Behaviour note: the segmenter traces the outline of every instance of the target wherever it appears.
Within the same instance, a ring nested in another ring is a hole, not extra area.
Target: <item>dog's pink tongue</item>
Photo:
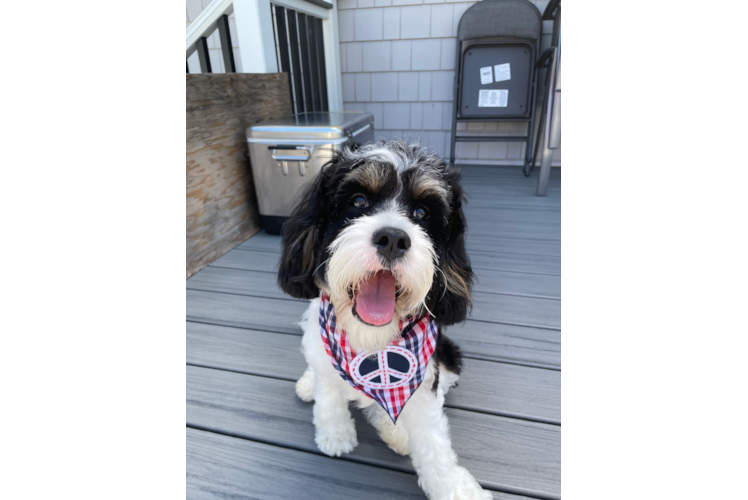
[[[357,315],[366,323],[377,326],[381,326],[389,323],[392,319],[394,313],[396,298],[396,282],[391,272],[387,271],[380,271],[370,277],[366,282],[361,284],[358,291],[355,296],[355,310]]]

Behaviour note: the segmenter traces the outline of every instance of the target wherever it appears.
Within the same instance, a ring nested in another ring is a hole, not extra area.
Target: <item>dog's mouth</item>
[[[366,281],[359,284],[358,288],[349,292],[352,296],[353,304],[352,312],[360,321],[373,326],[383,326],[390,323],[394,315],[397,296],[397,283],[393,274],[387,270],[380,270],[374,274],[370,275]]]

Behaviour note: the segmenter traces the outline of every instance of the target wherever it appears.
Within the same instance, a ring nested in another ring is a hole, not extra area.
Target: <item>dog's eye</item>
[[[416,219],[424,220],[428,218],[428,213],[425,207],[417,207],[414,211],[412,216]]]
[[[369,206],[368,202],[365,196],[361,194],[356,194],[350,200],[352,205],[357,208],[365,208]]]

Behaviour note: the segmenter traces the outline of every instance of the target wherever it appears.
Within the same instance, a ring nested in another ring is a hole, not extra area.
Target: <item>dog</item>
[[[332,457],[351,452],[358,445],[355,425],[347,404],[355,402],[386,444],[398,454],[410,455],[420,486],[431,500],[488,499],[493,497],[460,465],[452,447],[443,406],[446,392],[455,385],[461,371],[462,355],[458,347],[444,335],[445,327],[465,320],[472,306],[471,291],[475,277],[465,250],[464,196],[458,172],[447,167],[441,157],[417,145],[398,140],[343,148],[307,187],[282,229],[282,251],[278,277],[280,287],[291,296],[312,301],[302,318],[302,347],[308,366],[295,387],[301,400],[314,403],[315,441],[321,452]],[[388,386],[392,392],[413,390],[405,402],[392,403],[377,387]],[[397,346],[406,337],[403,327],[421,350]],[[340,353],[347,351],[358,356],[350,360]],[[376,374],[390,372],[386,383]]]

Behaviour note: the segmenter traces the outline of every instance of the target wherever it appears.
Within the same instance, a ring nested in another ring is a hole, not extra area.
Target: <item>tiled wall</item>
[[[441,155],[449,156],[457,27],[461,16],[475,1],[439,0],[338,0],[338,10],[344,105],[346,110],[364,110],[374,113],[378,137],[386,139],[395,138],[418,139]],[[457,143],[456,159],[478,163],[521,164],[524,156],[525,143]],[[458,131],[469,131],[470,135],[524,135],[527,125],[522,123],[458,123]],[[549,45],[552,23],[544,22],[543,49]],[[549,0],[532,1],[542,13]],[[560,149],[554,156],[554,164],[560,164]]]
[[[449,156],[457,25],[461,16],[475,1],[441,0],[338,0],[339,26],[344,108],[348,110],[365,110],[374,113],[378,137],[386,139],[399,137],[411,140],[417,139],[440,154]],[[457,161],[492,164],[521,164],[524,158],[525,143],[457,143],[456,155]],[[473,135],[526,135],[526,125],[521,123],[474,123],[458,123],[458,132]],[[217,31],[207,39],[213,72],[225,72]],[[209,0],[187,0],[187,27],[211,1]],[[242,72],[233,14],[230,18],[230,29],[237,71]],[[547,21],[543,23],[541,51],[549,45],[552,23]],[[199,72],[198,56],[195,52],[188,61],[191,72]],[[531,0],[542,13],[550,0]],[[561,154],[559,148],[554,155],[554,165],[560,165]],[[542,93],[538,105],[542,104]]]
[[[225,71],[218,30],[216,29],[212,35],[207,38],[207,42],[211,64],[212,73],[225,73]],[[206,7],[211,3],[211,0],[186,0],[186,15],[187,21],[186,25],[187,29],[202,11]],[[237,73],[242,71],[239,55],[238,38],[236,34],[236,27],[233,12],[229,17],[229,28]],[[190,73],[201,73],[200,68],[198,55],[195,51],[188,59],[188,64]]]

